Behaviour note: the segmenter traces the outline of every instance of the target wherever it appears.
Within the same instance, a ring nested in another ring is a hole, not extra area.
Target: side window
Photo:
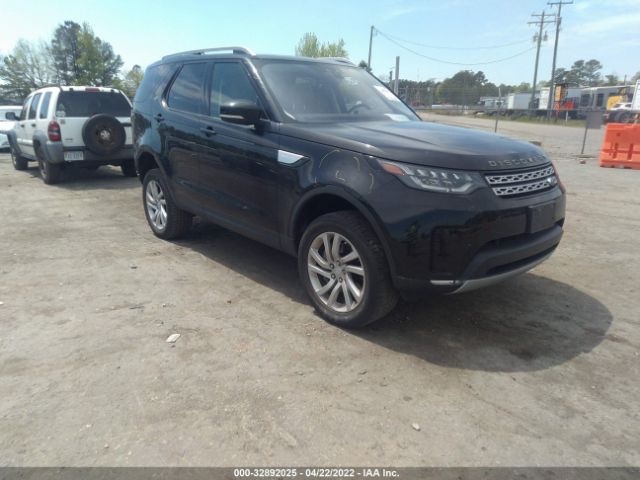
[[[41,95],[41,93],[36,93],[38,94],[35,94],[31,102],[30,109],[29,107],[28,119],[35,119],[38,105]]]
[[[604,100],[604,94],[600,93],[601,94],[597,94],[596,107],[600,107],[603,106]]]
[[[203,90],[204,78],[206,70],[206,63],[196,63],[194,64],[185,64],[179,73],[172,85],[167,98],[168,105],[173,109],[191,113],[204,113]]]
[[[214,117],[219,117],[220,105],[239,100],[248,101],[259,105],[259,99],[255,89],[251,83],[247,74],[242,65],[238,63],[221,62],[215,64],[214,68],[209,95],[210,99],[210,110],[209,114]]]
[[[19,120],[24,120],[27,118],[27,114],[29,107],[30,102],[32,97],[27,97],[27,98],[24,103],[23,106],[22,110],[20,114]]]
[[[44,95],[40,108],[39,117],[41,119],[46,119],[48,114],[49,105],[51,96],[51,92],[46,92]]]

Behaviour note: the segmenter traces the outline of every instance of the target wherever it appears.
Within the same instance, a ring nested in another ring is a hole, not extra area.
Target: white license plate
[[[67,151],[69,152],[64,152],[64,160],[67,161],[80,161],[84,160],[84,152],[82,151]]]

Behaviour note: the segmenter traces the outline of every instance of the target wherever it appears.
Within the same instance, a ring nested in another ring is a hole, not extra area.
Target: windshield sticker
[[[400,100],[390,91],[386,88],[382,86],[378,85],[377,85],[373,87],[382,95],[387,99],[392,101],[396,101],[399,102]]]
[[[402,114],[394,114],[388,113],[384,115],[386,116],[392,120],[400,122],[407,121],[411,120],[406,116]]]

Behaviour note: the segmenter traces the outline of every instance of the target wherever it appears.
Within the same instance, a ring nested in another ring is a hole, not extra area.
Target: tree
[[[50,48],[58,82],[68,85],[77,85],[82,84],[103,86],[112,85],[119,71],[123,64],[121,57],[115,54],[111,45],[97,37],[89,25],[85,23],[81,26],[73,21],[66,21],[55,29]]]
[[[138,65],[134,65],[125,75],[123,80],[119,82],[121,86],[119,86],[125,93],[125,94],[131,98],[133,98],[139,86],[142,81],[144,74],[143,69]]]
[[[358,67],[365,69],[368,71],[370,70],[366,61],[362,60],[361,60],[358,65]]]
[[[531,92],[531,84],[528,82],[522,82],[518,85],[513,87],[513,91],[517,93],[526,93]]]
[[[614,86],[622,84],[619,78],[616,74],[607,74],[609,75],[605,75],[605,79],[603,83],[602,82],[603,86]]]
[[[53,68],[48,54],[46,45],[41,43],[31,43],[20,38],[10,55],[4,57],[0,63],[0,92],[7,98],[20,101],[33,90],[52,83],[53,77]]]
[[[80,25],[72,21],[67,21],[59,25],[54,32],[51,43],[50,50],[57,78],[60,83],[67,85],[72,85],[79,76],[80,72],[78,61],[80,54],[79,37],[81,29]]]
[[[436,93],[437,102],[449,103],[459,105],[472,105],[477,103],[481,96],[498,96],[498,89],[496,85],[489,82],[485,75],[482,71],[476,72],[469,70],[461,70],[452,77],[446,79],[437,86]]]
[[[597,60],[591,59],[584,64],[583,77],[585,82],[590,86],[596,86],[600,82],[601,78],[601,73],[599,72],[602,68],[602,64]]]
[[[631,79],[631,83],[634,84],[639,80],[640,80],[640,71],[638,71]]]
[[[339,39],[338,41],[333,43],[329,42],[321,44],[318,39],[316,33],[305,33],[299,42],[295,49],[295,55],[300,56],[317,58],[318,57],[343,57],[348,58],[348,54],[345,48],[345,43],[343,39]]]

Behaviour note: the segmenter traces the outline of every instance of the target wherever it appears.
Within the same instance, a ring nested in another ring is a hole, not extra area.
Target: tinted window
[[[596,106],[599,107],[600,107],[603,105],[604,101],[604,94],[600,93],[601,94],[597,94]]]
[[[49,106],[51,96],[51,92],[48,92],[44,94],[44,95],[40,109],[39,118],[42,119],[46,119],[47,117]]]
[[[32,100],[29,110],[28,119],[35,119],[36,117],[37,108],[41,95],[41,93],[37,93],[39,94],[35,94]]]
[[[162,86],[166,85],[166,81],[171,73],[175,70],[173,65],[167,64],[162,64],[146,69],[143,79],[135,95],[134,102],[143,102],[158,95]]]
[[[186,112],[195,113],[204,113],[203,90],[203,84],[206,68],[206,63],[197,63],[195,64],[185,64],[172,85],[167,100],[168,105],[174,109]]]
[[[252,102],[258,105],[259,101],[256,91],[253,87],[245,70],[239,63],[217,63],[214,68],[210,92],[210,115],[218,118],[220,110],[220,105],[231,102],[241,100]]]
[[[129,103],[125,96],[118,92],[98,92],[76,91],[62,91],[59,95],[56,107],[56,115],[60,117],[90,117],[96,114],[107,114],[119,117],[129,117],[131,113],[131,108]]]

